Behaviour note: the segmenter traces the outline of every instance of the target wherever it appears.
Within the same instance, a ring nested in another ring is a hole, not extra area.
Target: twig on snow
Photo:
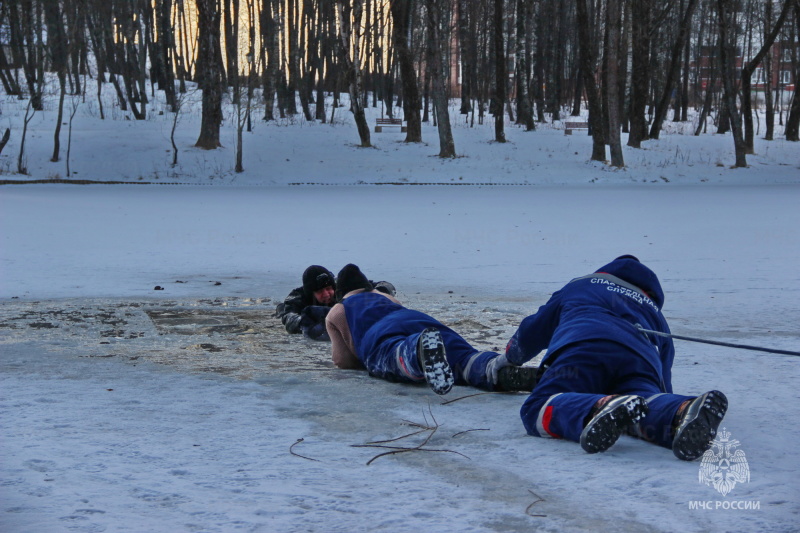
[[[365,465],[369,465],[377,459],[381,457],[395,454],[415,451],[430,452],[440,452],[453,453],[469,459],[469,457],[457,451],[446,449],[439,449],[423,448],[421,444],[420,446],[407,448],[402,448],[398,447],[386,452],[380,453],[369,460]],[[353,447],[369,447],[365,445],[353,445]],[[377,447],[386,447],[384,446],[374,446]]]
[[[424,427],[419,430],[396,438],[378,441],[371,441],[362,446],[384,444],[397,441],[412,436],[425,432],[430,430],[430,428]]]
[[[477,428],[475,429],[471,429],[458,432],[452,435],[451,438],[454,438],[467,433],[475,431],[490,431],[490,429],[486,428]]]
[[[548,515],[540,514],[530,514],[531,508],[537,503],[545,501],[545,500],[533,492],[532,490],[528,489],[528,490],[533,496],[538,498],[525,508],[525,514],[534,517],[545,517]]]
[[[445,405],[450,404],[463,399],[479,396],[489,394],[508,394],[507,392],[497,391],[491,392],[493,391],[486,391],[488,392],[483,392],[471,394],[463,396],[442,402],[441,405]]]
[[[406,420],[402,421],[412,426],[420,428],[419,430],[396,438],[379,441],[375,441],[364,444],[350,446],[355,447],[362,447],[385,448],[390,450],[372,457],[366,464],[369,465],[378,458],[389,455],[414,451],[437,452],[442,452],[453,453],[469,459],[469,457],[459,452],[453,450],[424,448],[432,437],[440,427],[433,414],[429,403],[427,415],[423,410],[424,424],[414,422]],[[416,446],[407,447],[393,446],[385,445],[388,443],[395,442],[402,439],[423,433],[429,432],[422,442]],[[428,422],[428,415],[430,415],[433,425]]]
[[[300,443],[304,441],[304,438],[298,438],[297,441],[290,446],[289,450],[292,455],[305,459],[312,461],[318,462],[322,462],[317,459],[312,458],[301,455],[293,451],[293,447]]]

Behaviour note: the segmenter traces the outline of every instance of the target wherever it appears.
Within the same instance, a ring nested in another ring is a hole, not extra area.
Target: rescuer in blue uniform
[[[554,294],[536,313],[524,319],[508,344],[505,356],[511,364],[520,365],[547,349],[539,371],[538,383],[521,408],[521,417],[528,434],[541,437],[562,438],[578,442],[589,453],[606,451],[625,430],[641,438],[671,449],[678,458],[690,461],[701,456],[711,445],[727,408],[726,396],[718,391],[711,391],[697,397],[674,394],[671,381],[674,346],[671,338],[644,334],[638,328],[669,333],[669,328],[661,311],[664,301],[664,293],[656,274],[633,256],[627,255],[618,258],[590,275],[574,279]]]

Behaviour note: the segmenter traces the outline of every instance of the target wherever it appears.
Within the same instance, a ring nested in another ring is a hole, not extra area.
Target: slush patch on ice
[[[220,332],[240,333],[246,330],[238,321],[235,313],[222,314],[218,309],[213,311],[201,309],[156,309],[145,311],[161,333],[177,333],[187,335]]]
[[[258,379],[277,374],[294,374],[299,385],[309,378],[351,379],[353,372],[334,370],[330,357],[330,343],[310,341],[299,335],[288,335],[268,299],[228,297],[217,299],[181,299],[156,301],[106,298],[66,300],[5,302],[0,308],[0,345],[28,340],[31,324],[50,323],[59,327],[37,329],[36,335],[44,350],[53,354],[74,350],[80,357],[99,362],[113,359],[135,364],[151,362],[193,372],[216,373],[239,379]],[[479,349],[499,349],[524,315],[484,313],[471,304],[448,302],[436,297],[422,296],[415,298],[404,298],[404,305],[429,313],[447,325],[455,325],[460,334]],[[440,372],[434,378],[438,388],[446,377]],[[42,397],[34,400],[41,403],[56,401]]]

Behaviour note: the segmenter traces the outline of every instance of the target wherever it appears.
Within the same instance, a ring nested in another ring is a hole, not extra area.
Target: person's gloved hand
[[[490,378],[491,383],[496,384],[498,379],[498,373],[503,367],[510,366],[505,354],[502,354],[489,361],[487,365],[486,370],[487,378]]]
[[[508,361],[517,366],[524,364],[530,358],[526,358],[524,353],[519,345],[518,340],[514,337],[512,337],[507,344],[505,352],[505,356]]]
[[[301,313],[300,327],[304,336],[313,340],[330,340],[326,328],[325,319],[331,308],[324,306],[307,306]]]
[[[305,338],[316,341],[331,341],[327,331],[325,323],[323,322],[314,325],[306,328],[302,328],[302,331]]]
[[[290,333],[300,333],[301,329],[300,323],[302,318],[299,314],[295,313],[286,313],[281,318],[282,322],[286,328],[286,331]]]
[[[300,325],[303,328],[310,327],[316,324],[324,323],[326,317],[331,308],[326,306],[306,306],[300,314],[301,318]]]

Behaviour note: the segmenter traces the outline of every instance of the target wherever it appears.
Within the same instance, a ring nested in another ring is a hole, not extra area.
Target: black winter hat
[[[337,301],[341,301],[346,294],[354,290],[363,289],[370,291],[374,288],[366,276],[361,271],[357,265],[349,264],[342,268],[337,277],[336,296]]]
[[[304,294],[308,297],[312,297],[313,293],[323,288],[330,286],[335,288],[336,284],[333,274],[327,269],[318,265],[312,265],[305,270],[302,277]]]

